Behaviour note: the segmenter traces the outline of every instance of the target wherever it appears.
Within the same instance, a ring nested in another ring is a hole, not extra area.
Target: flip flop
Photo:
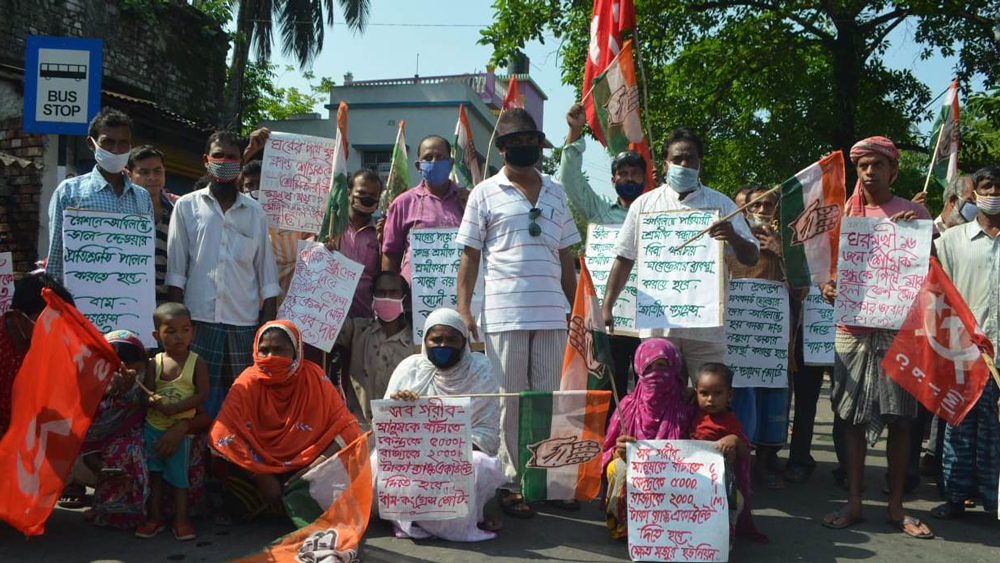
[[[832,529],[838,530],[847,528],[863,521],[861,516],[854,517],[850,516],[845,508],[841,508],[832,513],[825,516],[822,521],[822,526]],[[828,521],[827,517],[833,515],[833,520]],[[841,523],[837,524],[838,519]]]
[[[937,518],[947,520],[956,519],[964,516],[966,506],[964,502],[960,503],[945,502],[930,510],[930,514]]]
[[[505,491],[499,494],[498,502],[502,511],[508,515],[517,518],[526,519],[535,516],[535,511],[523,498],[522,494]]]
[[[905,534],[916,539],[931,539],[935,537],[933,533],[929,531],[927,532],[915,533],[907,529],[907,525],[918,529],[923,523],[918,519],[907,515],[901,520],[887,519],[887,523],[892,526],[897,528]]]

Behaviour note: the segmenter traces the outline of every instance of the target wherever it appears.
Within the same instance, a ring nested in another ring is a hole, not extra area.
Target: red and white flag
[[[602,145],[607,146],[608,144],[602,135],[601,123],[593,97],[585,94],[591,89],[594,79],[605,71],[621,50],[623,46],[622,31],[635,29],[635,12],[633,0],[594,0],[590,31],[590,39],[584,73],[583,88],[584,98],[583,103],[588,123]]]
[[[930,412],[945,419],[948,424],[958,425],[978,400],[990,376],[994,351],[989,339],[977,325],[975,317],[936,259],[931,257],[929,271],[903,325],[881,363],[888,376],[919,400]]]
[[[503,102],[503,110],[509,110],[515,108],[524,108],[522,97],[520,93],[519,84],[516,74],[511,74],[506,93]]]

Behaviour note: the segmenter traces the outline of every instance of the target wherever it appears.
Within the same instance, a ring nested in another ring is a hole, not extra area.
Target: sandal
[[[63,492],[58,501],[58,506],[65,509],[78,509],[86,506],[86,489],[82,486],[76,483],[71,483],[64,488]]]
[[[188,520],[183,522],[175,522],[172,529],[175,538],[179,541],[187,541],[195,539],[197,537],[193,525]]]
[[[508,491],[503,491],[499,493],[498,502],[503,512],[512,517],[525,519],[533,517],[536,511],[526,502],[521,494]]]
[[[934,534],[928,528],[927,532],[918,531],[914,533],[914,529],[919,530],[924,524],[918,519],[907,515],[901,520],[894,520],[888,517],[887,523],[892,526],[897,528],[908,536],[918,539],[930,539],[934,538]]]
[[[780,490],[785,488],[785,485],[781,478],[775,473],[769,472],[757,475],[756,482],[765,488],[771,490]]]
[[[965,515],[966,503],[961,503],[945,502],[934,508],[930,512],[931,515],[937,518],[947,520],[956,519]]]
[[[801,484],[806,482],[812,474],[813,469],[798,465],[787,468],[783,476],[784,481],[793,484]]]
[[[136,528],[134,537],[146,539],[153,538],[165,529],[165,525],[163,520],[151,519],[152,518],[146,520]]]
[[[832,529],[838,530],[847,528],[863,521],[862,516],[851,516],[846,508],[842,508],[823,517],[822,526]]]

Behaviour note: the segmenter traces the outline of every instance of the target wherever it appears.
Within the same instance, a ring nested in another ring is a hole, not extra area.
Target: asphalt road
[[[758,491],[754,498],[757,527],[771,537],[768,545],[738,542],[730,560],[736,562],[790,562],[828,563],[838,561],[899,562],[996,562],[1000,540],[1000,522],[979,509],[960,521],[942,521],[931,518],[927,511],[939,502],[935,485],[927,481],[906,499],[910,513],[927,521],[937,536],[934,540],[910,539],[885,523],[885,496],[881,493],[885,463],[884,442],[869,452],[869,466],[866,478],[865,521],[847,530],[833,531],[820,526],[822,515],[837,508],[846,498],[846,493],[834,485],[830,473],[835,461],[830,433],[832,417],[826,393],[821,398],[814,455],[821,464],[809,482],[779,491]],[[166,533],[151,540],[139,540],[124,532],[96,528],[83,522],[80,512],[57,509],[48,523],[45,535],[28,540],[0,523],[0,562],[74,563],[79,562],[220,562],[255,551],[292,529],[281,519],[228,528],[215,526],[206,518],[195,522],[200,537],[193,542],[179,543]],[[396,540],[385,523],[373,522],[361,550],[362,560],[371,563],[428,563],[477,562],[504,563],[550,561],[577,562],[628,561],[625,543],[609,540],[597,502],[586,504],[580,512],[563,512],[542,506],[536,518],[529,520],[506,519],[498,539],[476,544],[457,544],[438,541]]]

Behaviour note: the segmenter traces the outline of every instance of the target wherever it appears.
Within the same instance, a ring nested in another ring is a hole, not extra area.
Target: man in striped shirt
[[[458,309],[476,339],[479,334],[470,306],[481,258],[484,265],[485,295],[483,310],[483,329],[487,355],[497,375],[501,392],[550,391],[558,388],[563,354],[567,336],[567,303],[573,299],[576,286],[574,259],[569,247],[581,241],[562,187],[535,169],[540,157],[544,136],[528,112],[519,108],[504,112],[497,126],[497,147],[506,163],[499,173],[476,186],[469,197],[456,241],[463,248],[458,277]],[[532,515],[534,510],[519,495],[518,454],[518,404],[516,400],[501,400],[501,457],[510,484],[500,503],[508,514],[524,517]]]

